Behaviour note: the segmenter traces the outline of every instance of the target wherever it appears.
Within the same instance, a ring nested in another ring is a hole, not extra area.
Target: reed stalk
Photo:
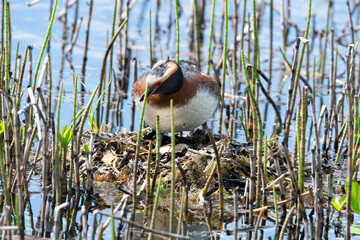
[[[56,113],[56,120],[55,145],[56,143],[55,149],[56,153],[55,154],[55,174],[56,204],[58,206],[61,204],[62,200],[61,201],[62,193],[66,193],[66,169],[65,160],[61,161],[61,148],[59,143],[60,141],[60,111],[62,98],[63,88],[63,82],[61,82],[60,87]],[[64,166],[65,164],[65,168],[64,170]]]
[[[113,71],[113,48],[111,48],[109,55],[109,61],[108,80],[108,84],[109,86],[107,90],[106,99],[106,103],[105,120],[105,124],[108,124],[109,122],[109,117],[111,101],[110,99],[111,93],[111,79]],[[111,37],[115,36],[114,35],[116,21],[116,17],[117,5],[118,0],[114,0],[113,16],[112,20],[111,33]]]
[[[152,24],[151,9],[149,9],[149,59],[150,57],[149,62],[150,69],[152,69],[153,55],[152,57],[153,52],[152,47]]]
[[[293,206],[289,211],[286,216],[285,220],[283,224],[280,232],[279,237],[278,239],[282,240],[284,236],[285,232],[286,229],[288,224],[291,220],[294,209],[295,211],[295,206]]]
[[[172,233],[175,226],[174,220],[175,212],[175,179],[176,172],[175,165],[175,159],[176,155],[175,150],[175,125],[173,103],[173,99],[171,99],[170,102],[171,125],[171,197],[170,195],[171,201],[170,206],[169,225],[169,232]]]
[[[151,141],[149,144],[148,156],[147,157],[146,175],[146,197],[149,204],[150,205],[151,188],[150,173],[151,164],[152,156],[153,145]]]
[[[246,4],[247,0],[243,0],[243,10],[242,14],[241,29],[241,33],[240,50],[240,54],[241,52],[244,48],[244,41],[245,27],[246,11]],[[240,56],[239,60],[240,72],[242,69],[242,61]]]
[[[1,176],[3,180],[2,181],[2,188],[4,192],[5,197],[4,198],[4,208],[7,206],[9,206],[11,202],[10,201],[10,197],[7,183],[7,179],[8,177],[6,173],[6,166],[4,163],[4,161],[0,161],[1,172]],[[4,143],[2,140],[0,147],[1,145],[0,158],[3,159],[4,159]]]
[[[320,64],[321,69],[320,70],[320,82],[322,83],[324,75],[325,66],[326,60],[326,52],[328,39],[329,29],[329,25],[330,11],[332,3],[332,1],[330,0],[328,0],[328,8],[327,13],[326,26],[324,34],[324,43],[323,50],[321,55]]]
[[[73,121],[70,127],[68,128],[71,129],[73,133],[74,132],[76,128],[76,122],[75,124],[76,119],[77,103],[77,90],[78,76],[76,75],[73,81]],[[72,184],[74,169],[75,164],[76,166],[74,159],[75,161],[74,152],[75,154],[74,142],[74,138],[72,135],[71,140],[72,144],[71,145],[71,155],[69,181],[69,185],[68,189],[70,190],[72,188]]]
[[[92,105],[92,102],[97,92],[99,86],[97,85],[90,96],[88,103],[86,106],[84,111],[83,112],[78,129],[77,134],[78,132],[77,141],[77,151],[79,154],[80,150],[81,142],[84,125],[88,117],[88,115]]]
[[[89,196],[93,193],[94,184],[93,183],[93,173],[92,164],[92,160],[94,153],[94,143],[95,133],[92,132],[90,137],[89,146],[89,153],[87,158],[86,159],[86,171],[87,175],[86,182],[86,191]]]
[[[302,175],[303,168],[301,160],[302,160],[300,155],[300,140],[301,136],[300,125],[300,106],[298,106],[296,110],[296,136],[294,139],[294,147],[293,156],[294,160],[291,164],[295,165],[295,157],[297,154],[298,166],[297,164],[298,170],[298,188],[301,193],[302,189],[302,184],[301,184],[303,180]],[[296,219],[296,223],[295,238],[299,239],[300,226],[301,222],[301,213],[299,201],[298,199]]]
[[[310,0],[308,2],[308,13],[306,26],[304,36],[305,41],[303,45],[302,44],[302,49],[300,55],[300,57],[298,61],[294,84],[293,91],[291,98],[291,101],[289,107],[287,111],[287,116],[288,116],[285,121],[285,128],[284,135],[285,133],[284,142],[286,147],[287,145],[290,125],[296,98],[297,90],[299,83],[300,73],[302,65],[303,58],[305,53],[308,35],[309,31],[311,16],[311,5],[312,1]]]
[[[216,161],[216,168],[218,172],[218,176],[219,194],[219,203],[220,215],[222,216],[224,212],[224,192],[223,179],[221,169],[221,161],[220,154],[221,150],[219,151],[217,147],[212,133],[208,127],[207,128],[207,124],[204,124],[206,130],[213,147],[215,153]],[[215,172],[215,166],[207,181],[202,191],[204,196],[207,191],[210,184],[210,179],[211,181]]]
[[[348,46],[346,57],[346,84],[345,93],[348,105],[347,106],[347,110],[348,140],[348,151],[349,153],[347,157],[347,176],[348,180],[347,185],[347,193],[346,216],[346,238],[347,240],[351,239],[351,235],[350,230],[352,214],[351,209],[351,197],[352,185],[353,163],[352,155],[353,149],[353,144],[354,116],[352,112],[353,103],[352,92],[351,86],[352,74],[351,75],[353,65],[352,62],[352,54],[356,54],[353,51],[353,43]]]
[[[262,196],[263,200],[263,205],[266,206],[267,204],[267,194],[264,188],[268,181],[268,175],[267,171],[268,155],[267,156],[268,147],[267,136],[265,135],[263,142],[264,149],[264,153],[263,170],[263,186],[262,190],[263,194]]]
[[[21,58],[22,57],[18,55],[19,46],[19,42],[18,42],[16,47],[15,56],[14,68],[13,75],[13,79],[15,80],[12,87],[11,92],[11,96],[14,96],[18,80],[20,75],[18,71],[21,71],[17,69],[20,68]],[[14,99],[15,101],[18,99]],[[15,102],[14,103],[15,105]]]
[[[351,12],[349,0],[346,0],[346,2],[348,13],[349,20],[350,30],[351,34],[352,44],[355,44],[354,30],[352,18],[352,12]]]
[[[353,159],[356,159],[358,149],[356,148],[359,137],[359,110],[358,106],[359,102],[359,99],[357,95],[355,95],[354,98],[354,131],[353,142],[355,145],[355,146],[354,150],[352,154],[353,154]]]
[[[307,113],[307,88],[303,86],[302,90],[301,101],[301,107],[300,116],[301,120],[300,125],[300,141],[299,150],[300,154],[299,165],[299,173],[300,171],[299,180],[300,185],[299,183],[300,192],[303,193],[304,191],[304,183],[305,175],[303,169],[305,169],[305,153],[306,137],[306,133]]]
[[[181,234],[181,233],[183,229],[183,223],[184,221],[183,222],[184,215],[183,217],[184,211],[184,204],[186,196],[186,192],[185,187],[186,189],[185,185],[184,185],[181,197],[181,201],[180,205],[178,221],[177,232],[177,234]]]
[[[200,36],[200,30],[198,13],[198,7],[197,0],[193,0],[194,8],[193,6],[194,16],[194,27],[195,33],[196,51],[196,64],[198,68],[200,68],[201,56]]]
[[[90,0],[89,3],[89,10],[88,14],[86,27],[85,34],[85,39],[83,56],[83,60],[81,74],[81,91],[84,92],[85,90],[85,80],[86,64],[88,57],[87,59],[87,54],[89,39],[90,29],[90,25],[92,13],[93,4],[93,0]]]
[[[259,169],[262,164],[263,139],[263,128],[260,111],[259,107],[255,98],[255,94],[253,91],[252,87],[247,71],[244,71],[245,79],[247,87],[247,92],[249,95],[250,99],[251,107],[254,113],[254,119],[256,124],[255,133],[255,143],[257,147],[254,150],[258,161],[258,165]],[[253,166],[251,170],[251,180],[255,181],[255,172],[254,163],[250,165]],[[241,55],[243,68],[244,70],[247,69],[245,63],[245,59],[243,51],[241,51]],[[253,203],[254,201],[254,195],[250,194],[250,202]],[[257,191],[258,189],[257,201],[261,200],[258,198],[259,192],[259,183],[258,181],[258,186]],[[253,184],[250,184],[250,189],[252,188],[251,185],[254,186],[254,182],[251,183]],[[251,160],[255,162],[255,159]]]
[[[107,46],[106,50],[103,57],[100,75],[99,80],[98,93],[97,91],[98,97],[99,100],[102,94],[102,85],[104,80],[106,68],[107,57],[109,53],[113,46],[113,44],[123,28],[126,24],[128,20],[127,17],[122,23],[116,32],[113,36],[111,40]],[[96,122],[97,126],[100,126],[100,105],[98,105],[96,109]]]
[[[8,5],[7,0],[4,0],[3,3],[4,7],[5,19],[5,87],[4,89],[6,94],[8,94],[9,86],[9,80],[10,82],[9,75],[9,70],[10,66],[9,59],[10,58],[9,53],[9,30]]]
[[[312,76],[313,82],[313,89],[312,96],[310,100],[311,104],[312,116],[312,120],[314,127],[315,133],[314,135],[313,146],[311,150],[312,167],[312,171],[314,191],[314,200],[315,224],[315,238],[320,239],[321,237],[321,219],[320,221],[321,216],[320,214],[321,210],[320,203],[321,205],[320,194],[319,194],[321,183],[320,184],[321,166],[321,162],[319,134],[315,113],[316,112],[315,108],[316,104],[315,98],[316,94],[315,81],[315,58],[314,56],[313,67],[313,72]]]
[[[56,11],[57,5],[58,0],[55,0],[55,1],[51,17],[49,23],[47,31],[43,42],[42,46],[37,63],[34,74],[33,85],[32,84],[33,89],[35,89],[37,78],[38,71],[40,67],[41,62],[43,54],[44,54],[45,48],[48,42],[48,38],[49,39],[52,26]]]
[[[207,54],[208,52],[207,61],[207,68],[206,73],[209,74],[210,72],[211,54],[211,49],[213,34],[214,20],[215,4],[216,0],[212,0],[211,14],[210,25],[209,35],[208,44],[208,49]]]
[[[136,108],[134,99],[132,97],[131,104],[131,113],[130,126],[130,130],[131,132],[134,131],[134,126],[135,112],[135,108]],[[137,60],[135,57],[133,60],[133,71],[134,81],[137,80],[138,72],[137,64]],[[122,125],[118,123],[121,121],[120,120],[119,118],[120,108],[119,110],[120,102],[120,98],[119,98],[116,105],[117,112],[116,113],[116,120],[117,124]],[[119,92],[121,89],[121,87],[119,83]]]
[[[176,28],[176,62],[179,63],[179,53],[180,43],[179,45],[180,38],[180,34],[179,21],[178,4],[178,0],[174,0],[175,8],[175,12]]]
[[[238,212],[238,197],[239,199],[238,189],[236,188],[233,189],[234,197],[233,203],[234,207],[234,226],[233,235],[233,239],[236,240],[238,239],[238,217],[239,219]]]
[[[156,152],[155,169],[152,183],[151,196],[152,197],[153,197],[155,189],[155,185],[157,176],[159,171],[160,159],[161,155],[160,150],[161,144],[160,137],[159,120],[159,116],[156,116]]]
[[[260,61],[259,45],[258,36],[258,27],[257,23],[256,6],[256,0],[252,0],[252,21],[253,29],[254,41],[253,60],[253,65],[254,69],[257,69]],[[255,93],[255,84],[257,77],[258,79],[258,75],[257,71],[252,71],[252,92]]]
[[[160,187],[162,184],[162,178],[160,174],[158,181],[156,190],[155,199],[153,206],[153,208],[151,216],[150,228],[153,229],[154,229],[155,225],[156,215],[158,208],[159,201],[160,197]],[[148,236],[148,240],[149,240],[153,239],[152,234],[152,232],[150,232]],[[155,181],[154,184],[155,186]]]
[[[148,93],[148,84],[146,84],[145,93],[142,107],[139,124],[139,128],[137,136],[136,148],[135,155],[134,167],[133,174],[133,211],[132,215],[134,219],[135,215],[136,209],[137,201],[136,203],[137,181],[137,176],[138,164],[140,152],[141,144],[141,140],[142,130],[143,126],[145,109]]]
[[[225,87],[226,67],[227,50],[228,32],[228,1],[226,0],[224,2],[224,39],[223,46],[222,65],[222,72],[221,89],[221,93],[220,110],[219,114],[218,131],[219,135],[222,131],[223,112],[224,104]]]
[[[274,238],[275,240],[278,233],[279,224],[278,207],[277,200],[277,196],[275,188],[275,185],[273,185],[273,195],[274,203],[275,219],[276,223],[275,227]]]
[[[280,20],[281,22],[280,27],[282,39],[282,48],[284,52],[286,52],[287,42],[287,27],[285,23],[285,12],[284,8],[285,8],[284,0],[281,0],[280,7]]]
[[[29,46],[26,46],[23,58],[23,62],[22,63],[20,73],[18,80],[19,82],[17,86],[16,96],[17,102],[16,104],[19,106],[17,106],[19,109],[20,103],[19,99],[20,101],[21,90],[23,79],[24,74],[25,70],[26,63],[28,52]]]
[[[272,74],[273,52],[273,0],[270,0],[270,14],[269,19],[270,17],[269,25],[270,23],[270,28],[269,51],[269,76],[270,82],[272,78]],[[270,86],[269,84],[268,86]]]

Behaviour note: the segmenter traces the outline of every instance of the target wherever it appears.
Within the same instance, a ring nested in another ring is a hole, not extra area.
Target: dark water
[[[53,78],[55,83],[53,90],[54,95],[58,95],[56,87],[58,81],[63,81],[65,92],[65,100],[62,106],[61,119],[61,125],[67,125],[71,122],[72,96],[73,87],[72,82],[73,74],[81,75],[85,29],[88,13],[88,1],[80,1],[78,16],[83,18],[78,39],[73,49],[72,62],[74,69],[74,74],[70,69],[69,65],[65,62],[61,80],[59,77],[63,28],[62,24],[55,19],[51,35],[51,50]],[[16,42],[19,42],[19,52],[22,56],[26,45],[33,45],[33,57],[35,66],[47,27],[49,16],[49,5],[48,1],[43,1],[29,8],[24,1],[16,2],[10,2],[11,18],[12,54],[14,55]],[[102,59],[106,48],[107,31],[111,32],[111,26],[114,1],[104,0],[94,2],[93,13],[91,23],[87,65],[86,66],[86,86],[90,91],[98,84]],[[128,20],[130,56],[137,59],[139,74],[149,69],[148,32],[149,8],[152,12],[153,37],[155,34],[155,23],[156,1],[137,0],[130,11],[130,16]],[[153,56],[157,59],[175,58],[175,31],[173,1],[161,1],[159,12],[159,31],[158,40],[153,40],[154,48]],[[285,73],[287,79],[281,91],[277,91],[284,73],[281,69],[282,59],[279,49],[281,45],[280,16],[274,12],[274,35],[273,44],[274,52],[273,75],[271,88],[271,95],[280,105],[281,115],[285,116],[289,73]],[[195,59],[195,52],[191,52],[189,48],[188,19],[191,12],[191,1],[180,1],[182,8],[180,19],[180,59]],[[265,6],[261,14],[259,35],[260,43],[260,67],[267,75],[269,47],[269,7]],[[340,31],[347,19],[346,1],[337,0],[333,2],[333,10],[330,20],[330,28],[335,29],[335,33],[340,35]],[[291,1],[291,20],[302,32],[305,28],[307,12],[307,1]],[[315,30],[321,30],[325,28],[327,8],[327,0],[315,0],[313,4],[312,15],[316,17],[310,28],[312,29],[315,21]],[[129,96],[123,100],[123,107],[121,111],[122,124],[113,127],[112,131],[122,131],[130,129],[130,108],[131,104],[130,89],[125,93]],[[33,177],[31,185],[32,196],[30,200],[35,219],[40,207],[41,191],[39,178]],[[207,44],[211,5],[206,0],[204,35],[204,43],[202,49],[202,71],[206,69]],[[208,239],[210,235],[205,221],[189,226],[191,236],[195,239]],[[107,204],[115,204],[119,194],[110,186],[105,187],[102,185],[97,188],[97,193],[102,194]],[[219,39],[221,32],[221,1],[216,2],[214,39]],[[272,135],[274,119],[274,111],[270,106],[263,118],[266,120],[265,134]],[[233,236],[227,234],[226,229],[233,229],[233,223],[221,225],[213,236],[231,240]],[[313,50],[311,55],[320,58],[318,39],[309,43]],[[327,93],[322,85],[318,85],[318,94],[317,101],[323,99],[323,104],[328,105],[327,98],[321,97]],[[274,236],[274,228],[263,229],[263,239]],[[293,27],[289,34],[289,42],[295,41],[297,34]],[[294,45],[294,43],[287,48],[286,55],[290,62]],[[74,6],[68,12],[68,22],[72,24],[74,13]],[[230,21],[229,26],[229,46],[231,46],[233,37],[232,25]],[[265,99],[261,97],[260,102],[261,112],[265,114]],[[161,229],[162,223],[167,221],[167,216],[161,216],[157,228]],[[26,217],[27,225],[27,234],[31,234],[30,223],[30,217]],[[346,46],[339,45],[339,53],[345,56]],[[237,140],[244,141],[242,130],[238,130]],[[121,76],[116,65],[116,56],[114,62],[114,70],[117,76]],[[233,1],[229,1],[229,15],[232,15]],[[172,27],[168,28],[170,11],[172,11]],[[215,50],[214,61],[216,62],[221,52]],[[129,83],[133,82],[133,70],[131,66]],[[329,238],[335,238],[334,228],[331,228]],[[273,5],[280,10],[280,1],[276,0]],[[59,1],[57,13],[63,8],[63,3]],[[242,0],[237,13],[242,16]],[[354,16],[354,26],[358,23],[359,16]],[[251,3],[248,2],[247,14],[251,12]],[[338,69],[343,69],[344,63],[339,61]],[[91,227],[92,219],[89,219],[89,234],[92,231]],[[226,92],[230,93],[229,84],[226,82]],[[138,124],[138,114],[136,113],[135,124],[136,128]],[[354,222],[359,222],[360,218],[356,214]],[[310,31],[310,41],[315,33]],[[240,33],[241,27],[240,21],[237,28]],[[244,227],[240,219],[238,227]],[[104,237],[110,237],[106,231]],[[245,49],[249,48],[245,41]],[[26,71],[24,79],[28,79]],[[327,49],[329,57],[330,48]],[[241,233],[244,238],[245,233]],[[327,73],[328,65],[325,70]],[[110,212],[109,208],[105,211]]]

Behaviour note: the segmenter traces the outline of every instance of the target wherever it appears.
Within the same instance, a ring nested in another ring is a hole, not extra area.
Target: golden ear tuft
[[[159,61],[155,64],[151,70],[155,69],[155,68],[164,63],[165,63],[165,60],[161,60]]]
[[[169,62],[166,66],[166,70],[163,76],[158,79],[158,81],[164,82],[167,79],[178,70],[178,66],[177,64],[173,62]]]

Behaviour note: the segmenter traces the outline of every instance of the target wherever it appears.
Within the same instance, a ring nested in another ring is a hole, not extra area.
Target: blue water
[[[25,1],[18,2],[10,1],[11,14],[12,60],[14,60],[16,42],[19,42],[19,54],[22,56],[26,45],[33,45],[33,70],[36,64],[46,31],[49,17],[49,3],[45,0],[31,7],[27,6]],[[83,18],[79,35],[76,44],[73,49],[72,60],[75,72],[71,73],[69,65],[65,61],[64,66],[63,78],[59,80],[59,74],[63,28],[61,23],[55,18],[51,34],[51,40],[52,74],[54,85],[60,80],[64,83],[65,96],[62,105],[60,120],[62,125],[69,125],[72,118],[72,94],[73,89],[72,80],[74,74],[81,75],[85,29],[88,13],[88,1],[79,1],[79,17]],[[94,89],[98,83],[102,59],[106,48],[107,31],[111,31],[113,8],[113,1],[103,0],[94,2],[93,13],[91,21],[88,55],[86,69],[86,87],[90,90]],[[149,54],[148,47],[149,25],[149,9],[152,9],[152,35],[155,36],[155,17],[156,1],[138,0],[130,11],[130,15],[128,23],[130,48],[132,49],[131,58],[136,57],[138,61],[138,75],[149,69]],[[175,24],[173,23],[168,42],[168,23],[170,7],[170,1],[161,1],[161,6],[159,10],[160,36],[160,42],[153,41],[154,47],[153,57],[160,59],[168,57],[175,58]],[[280,16],[274,12],[274,39],[273,43],[274,55],[273,74],[271,90],[271,96],[280,102],[281,115],[285,116],[288,86],[288,79],[285,83],[280,94],[277,90],[283,72],[278,70],[281,66],[282,57],[278,49],[281,45],[280,24]],[[190,6],[192,1],[180,1],[183,9],[180,19],[180,59],[194,59],[195,54],[190,52],[188,45],[190,40],[187,30],[188,17],[191,10]],[[267,74],[268,65],[269,25],[269,7],[267,6],[262,14],[259,33],[261,68]],[[347,13],[345,1],[338,0],[333,2],[335,11],[330,20],[330,27],[335,29],[336,34],[340,34],[340,30],[347,19]],[[307,1],[291,1],[291,21],[303,30],[305,26],[307,13]],[[324,29],[326,20],[327,0],[314,0],[312,13],[316,18],[316,29]],[[35,219],[40,208],[41,198],[40,179],[34,176],[31,182],[31,188],[32,194],[30,199]],[[122,112],[123,125],[113,127],[117,131],[128,130],[130,126],[130,116],[131,96],[124,100]],[[205,71],[206,54],[211,5],[207,4],[205,11],[206,15],[205,19],[204,44],[202,48],[202,70]],[[206,239],[210,237],[205,223],[199,223],[189,226],[193,238],[198,239]],[[215,16],[215,38],[219,40],[221,17],[221,1],[217,1]],[[104,191],[102,186],[95,191],[103,195],[107,204],[116,203],[115,197],[110,194],[118,195],[116,191]],[[274,110],[269,106],[265,131],[267,135],[271,134],[274,121]],[[222,239],[233,239],[224,230],[233,228],[232,224],[221,226],[220,230],[214,233]],[[311,55],[319,59],[318,40],[314,41],[314,49]],[[274,228],[264,229],[264,238],[273,237]],[[293,44],[287,48],[286,55],[290,62],[292,58]],[[72,24],[74,12],[74,6],[68,12],[68,21]],[[229,21],[229,47],[232,42],[232,23]],[[289,35],[289,42],[296,39],[296,32],[292,29]],[[260,96],[260,106],[263,115],[265,104],[265,98]],[[339,46],[339,52],[345,56],[346,47]],[[233,2],[229,0],[229,15],[232,15]],[[245,138],[240,129],[238,139],[243,142]],[[29,225],[29,219],[27,216],[27,234],[32,234]],[[59,1],[57,11],[57,15],[63,7],[63,3]],[[280,10],[280,0],[276,0],[273,5]],[[131,66],[129,83],[134,81]],[[215,50],[214,62],[217,62],[219,52]],[[329,229],[331,238],[335,237],[333,229]],[[248,1],[247,12],[251,13],[251,5]],[[117,74],[116,59],[114,56],[114,70]],[[343,62],[339,60],[339,69],[343,69]],[[242,0],[238,12],[242,15]],[[138,114],[136,114],[135,129],[138,124]],[[359,216],[355,215],[355,222],[360,222]],[[109,232],[104,232],[104,238],[109,237]],[[54,86],[52,94],[57,95],[57,91]],[[331,48],[327,47],[327,57],[330,53]],[[228,81],[225,87],[230,94]],[[238,34],[242,26],[239,21]],[[325,97],[323,104],[329,105]],[[23,79],[27,79],[27,69]],[[317,107],[321,98],[317,97]],[[312,39],[312,30],[308,39]],[[249,48],[245,40],[245,49]],[[91,215],[88,224],[92,224]],[[354,24],[358,23],[354,16]],[[319,90],[324,86],[318,85]],[[239,221],[239,227],[243,226]],[[90,225],[89,234],[92,230]],[[114,52],[118,51],[116,46]],[[109,208],[105,211],[110,212]],[[173,11],[173,2],[171,2]],[[244,238],[245,234],[241,233]]]

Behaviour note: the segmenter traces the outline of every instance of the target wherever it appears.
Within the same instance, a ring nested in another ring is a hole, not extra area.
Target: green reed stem
[[[356,94],[354,97],[354,130],[353,143],[356,143],[358,138],[359,138],[359,110],[358,106],[359,102],[359,98]]]
[[[61,82],[60,87],[58,100],[56,114],[56,125],[55,142],[56,146],[55,147],[55,153],[56,151],[55,158],[55,179],[56,183],[55,187],[56,191],[56,205],[60,205],[61,203],[61,198],[62,194],[61,190],[62,190],[61,186],[62,182],[61,179],[62,175],[62,171],[67,171],[62,169],[61,164],[61,147],[59,143],[60,139],[60,111],[62,98],[63,82]]]
[[[275,240],[278,232],[279,224],[278,210],[277,201],[277,196],[276,192],[275,185],[273,185],[273,193],[274,203],[275,217],[276,225],[275,229],[274,238]]]
[[[353,159],[357,159],[358,151],[360,142],[359,133],[359,110],[358,106],[359,102],[359,98],[356,94],[354,97],[354,129],[353,142],[354,146],[352,154],[353,154]]]
[[[7,204],[9,207],[11,203],[10,201],[10,197],[8,189],[7,182],[6,168],[4,164],[4,161],[0,161],[1,172],[2,180],[2,186],[5,196],[5,203],[4,208]],[[4,145],[3,141],[1,141],[0,158],[3,159],[4,159]]]
[[[246,118],[245,108],[243,108],[242,111],[242,116],[239,114],[240,121],[243,128],[245,137],[245,141],[248,142],[250,141],[250,139],[248,135],[247,129]]]
[[[245,27],[246,11],[246,4],[247,0],[243,0],[243,7],[242,18],[241,29],[241,33],[240,50],[240,54],[241,56],[241,50],[245,49],[244,48],[244,43]],[[239,60],[240,71],[242,71],[242,61],[240,56]]]
[[[217,0],[212,0],[212,8],[211,13],[210,28],[209,33],[208,48],[207,65],[207,69],[206,73],[209,74],[210,72],[211,53],[211,49],[213,34],[214,18],[215,6],[215,1]]]
[[[105,124],[109,122],[110,108],[111,103],[110,99],[111,95],[111,81],[113,70],[113,48],[111,48],[109,56],[109,61],[108,80],[108,84],[109,86],[107,90],[106,101]],[[114,1],[113,14],[111,30],[111,37],[113,37],[114,36],[116,21],[117,2],[119,1],[115,0]]]
[[[51,62],[51,58],[49,53],[48,56],[47,54],[49,60],[48,63],[48,94],[47,99],[48,115],[48,119],[51,119],[52,109],[51,110],[52,104],[51,102],[52,98],[52,77]]]
[[[306,138],[307,108],[307,91],[306,87],[302,87],[301,105],[300,116],[301,120],[300,125],[300,147],[298,150],[300,153],[299,170],[301,177],[300,179],[299,177],[299,189],[302,194],[304,191],[304,182],[305,176],[304,172],[305,166],[305,152]],[[300,169],[300,165],[301,167],[301,172]]]
[[[300,110],[298,106],[296,113],[296,146],[297,150],[298,166],[299,170],[298,171],[298,179],[300,179],[301,171],[301,167],[300,160],[301,158],[299,149],[300,149],[300,117]],[[300,180],[299,183],[300,185]],[[300,189],[300,186],[299,187]]]
[[[201,48],[200,43],[200,34],[198,14],[198,7],[197,0],[193,0],[194,6],[194,28],[195,32],[196,50],[196,59],[197,67],[200,68],[200,64],[201,58],[200,52]]]
[[[284,135],[285,133],[285,138],[288,139],[290,125],[291,121],[291,117],[293,114],[297,91],[299,83],[300,74],[302,65],[302,63],[306,48],[306,45],[307,44],[303,43],[299,61],[298,62],[297,70],[296,73],[294,86],[293,91],[293,95],[290,101],[291,101],[289,111],[289,116],[286,121],[285,124],[285,128]],[[304,35],[304,38],[307,39],[310,25],[311,15],[311,0],[309,0],[308,3],[308,13],[306,27]],[[286,141],[285,145],[286,143],[287,145],[287,139]]]
[[[270,32],[269,49],[269,79],[271,82],[272,76],[272,69],[273,51],[273,0],[270,0]]]
[[[343,123],[345,124],[345,126],[342,137],[341,136],[340,142],[338,148],[338,150],[336,154],[335,162],[338,163],[339,163],[341,152],[343,151],[342,147],[347,135],[348,126],[347,122]]]
[[[52,13],[48,27],[43,44],[41,49],[37,63],[34,74],[33,84],[32,86],[34,90],[36,86],[37,76],[40,66],[43,54],[44,54],[44,51],[49,39],[50,33],[55,15],[58,0],[55,0],[55,1]]]
[[[267,141],[267,136],[265,135],[263,142],[264,150],[264,154],[263,169],[264,183],[267,183],[268,176],[267,171],[267,162],[268,164],[267,157],[267,152],[268,148]],[[266,196],[267,197],[265,190],[264,192],[263,195],[263,202],[265,207],[267,204]]]
[[[113,218],[114,214],[113,203],[111,206],[111,215],[113,216],[110,216],[111,228],[111,239],[114,240],[116,239],[115,229],[115,225],[114,216]]]
[[[218,133],[220,134],[222,130],[223,111],[224,105],[225,82],[226,70],[226,61],[227,51],[228,31],[228,1],[226,0],[224,2],[224,36],[223,51],[222,68],[222,72],[221,91],[221,96],[220,111],[219,116]]]
[[[161,145],[160,138],[159,120],[159,116],[156,116],[156,159],[154,175],[153,180],[151,192],[151,197],[153,197],[155,189],[155,184],[156,180],[159,170],[160,159],[161,155],[160,150]]]
[[[172,232],[175,225],[174,221],[175,211],[175,174],[176,176],[175,167],[175,156],[176,158],[175,151],[175,133],[174,114],[173,103],[173,99],[171,99],[170,102],[171,123],[171,175],[171,200],[169,222],[169,231]]]
[[[156,190],[155,199],[152,212],[150,226],[151,229],[154,229],[155,225],[156,215],[159,202],[160,191],[160,187],[162,184],[162,178],[160,174],[158,181]],[[148,236],[148,240],[149,240],[153,239],[152,234],[152,232],[150,232]]]
[[[23,79],[26,63],[28,52],[28,46],[26,46],[23,58],[23,60],[21,68],[19,71],[20,71],[20,75],[18,80],[19,82],[17,88],[16,95],[17,103],[17,107],[19,110],[20,102],[20,98],[22,86]]]
[[[179,234],[181,234],[181,228],[183,221],[184,204],[185,197],[186,191],[184,186],[182,193],[181,194],[181,200],[179,212],[178,222],[177,229],[176,233]]]
[[[120,33],[121,31],[124,27],[128,20],[126,17],[122,23],[114,35],[113,35],[111,40],[107,46],[106,50],[103,57],[101,70],[99,79],[98,94],[98,99],[102,98],[101,97],[102,91],[102,85],[104,80],[106,69],[107,56],[112,48],[113,44]],[[99,109],[100,105],[98,105],[96,109],[96,122],[97,126],[100,126],[100,113]]]
[[[7,0],[3,1],[4,6],[5,20],[5,93],[8,94],[9,84],[9,70],[10,66],[9,59],[9,31],[8,12],[8,7]]]
[[[252,72],[252,83],[253,81],[252,88],[252,92],[255,93],[255,82],[258,76],[258,74],[256,70],[254,70],[258,68],[259,56],[259,52],[258,29],[257,21],[256,8],[256,0],[253,0],[252,3],[252,11],[253,17],[252,15],[253,25],[254,43],[254,44],[253,65],[254,69]]]
[[[76,121],[77,101],[77,89],[78,79],[78,75],[75,75],[75,78],[73,82],[73,120],[71,126],[69,126],[69,129],[73,129],[70,131],[74,132],[76,128]],[[74,156],[75,151],[74,146],[74,139],[72,135],[71,140],[72,141],[71,148],[71,153],[70,170],[69,185],[69,189],[73,188],[72,187],[72,181],[74,172],[74,168],[75,164],[73,160],[75,159]],[[49,90],[50,92],[50,89]]]
[[[258,161],[258,166],[261,166],[262,162],[263,141],[263,129],[261,116],[259,107],[257,102],[255,96],[254,92],[252,90],[251,83],[246,69],[245,60],[243,49],[241,52],[242,64],[244,71],[245,80],[246,80],[247,89],[246,89],[250,97],[250,100],[252,108],[254,113],[254,120],[256,124],[255,129],[255,136],[256,136],[255,140],[255,144],[257,147],[255,149]],[[255,177],[255,173],[254,176],[252,177]],[[249,200],[252,201],[253,199]]]
[[[326,58],[326,52],[328,39],[329,27],[330,9],[331,9],[332,1],[330,0],[328,0],[328,8],[327,12],[326,27],[324,35],[324,43],[323,50],[321,55],[320,64],[321,67],[320,72],[320,80],[322,83],[323,79],[325,66]]]
[[[153,56],[152,55],[153,50],[152,49],[152,24],[151,9],[149,9],[149,54],[150,62],[149,60],[150,65],[150,69],[152,69]]]
[[[179,63],[179,44],[180,38],[179,21],[178,5],[178,1],[176,0],[174,0],[175,6],[175,11],[176,27],[176,62]]]
[[[18,82],[17,75],[17,70],[18,72],[17,65],[18,65],[17,62],[18,56],[19,42],[18,42],[16,47],[15,56],[14,66],[13,79],[16,79]],[[14,95],[16,88],[15,89],[16,84],[14,82],[12,88],[11,92],[11,96],[15,96]]]
[[[146,83],[145,93],[140,117],[139,128],[137,136],[136,150],[135,153],[135,160],[133,174],[133,214],[135,214],[136,208],[136,196],[137,188],[136,190],[137,179],[137,175],[139,156],[140,155],[141,141],[142,131],[144,119],[145,108],[148,95],[148,84]]]
[[[85,123],[88,117],[89,112],[92,104],[92,102],[97,92],[99,86],[97,85],[90,96],[88,103],[86,106],[84,111],[83,112],[78,129],[77,144],[78,149],[77,150],[78,154],[80,151],[81,142],[82,138],[82,134]]]
[[[149,147],[147,159],[146,179],[146,194],[147,200],[150,204],[151,188],[150,173],[151,163],[152,155],[153,145],[151,141],[149,144]]]

